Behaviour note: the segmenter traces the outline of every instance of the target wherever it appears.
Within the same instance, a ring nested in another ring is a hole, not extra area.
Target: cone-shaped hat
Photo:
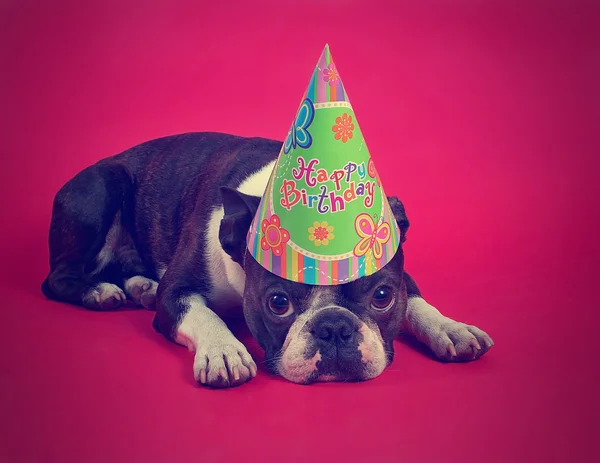
[[[247,237],[248,250],[257,262],[274,274],[293,281],[317,285],[336,285],[350,282],[378,271],[394,257],[399,245],[400,233],[338,71],[326,46],[319,60],[283,146]]]

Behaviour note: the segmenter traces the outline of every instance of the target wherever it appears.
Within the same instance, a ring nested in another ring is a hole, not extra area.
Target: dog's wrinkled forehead
[[[336,286],[313,286],[305,302],[309,308],[314,308],[331,306],[340,304],[341,295],[340,294],[340,288]]]

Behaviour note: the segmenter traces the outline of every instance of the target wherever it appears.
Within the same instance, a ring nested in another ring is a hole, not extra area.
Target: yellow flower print
[[[312,226],[308,228],[309,236],[309,240],[314,242],[316,246],[327,246],[331,239],[332,241],[335,237],[333,233],[335,227],[328,225],[327,221],[319,222],[321,223],[315,221]]]

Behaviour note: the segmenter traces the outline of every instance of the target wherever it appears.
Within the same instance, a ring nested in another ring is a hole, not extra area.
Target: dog
[[[199,132],[174,135],[148,141],[84,169],[65,184],[55,196],[49,233],[50,270],[41,287],[45,297],[95,310],[114,310],[128,303],[156,311],[152,325],[162,336],[195,352],[192,374],[199,383],[215,388],[238,386],[257,376],[257,366],[245,347],[232,333],[222,318],[243,313],[248,328],[263,350],[269,371],[301,385],[321,381],[365,381],[379,376],[394,358],[393,341],[403,329],[429,348],[441,361],[470,361],[479,358],[495,344],[481,329],[448,318],[424,300],[414,280],[405,272],[402,246],[410,224],[401,201],[394,197],[387,197],[401,234],[400,245],[392,260],[378,272],[338,286],[320,286],[288,281],[261,267],[248,252],[245,239],[283,143],[265,138],[248,138],[220,133]]]

